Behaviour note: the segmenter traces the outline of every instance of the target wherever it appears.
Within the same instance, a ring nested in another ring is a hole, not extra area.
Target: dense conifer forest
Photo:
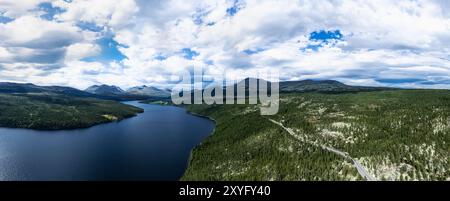
[[[329,94],[319,93],[297,93],[281,94],[279,114],[272,116],[260,116],[259,105],[192,105],[188,107],[190,111],[214,118],[217,123],[215,132],[193,151],[188,169],[182,180],[363,180],[349,160],[313,145],[322,145],[342,150],[361,163],[369,173],[378,180],[450,180],[450,90],[391,90],[386,91]],[[286,127],[292,129],[296,136],[291,135],[279,126],[270,121],[270,119],[280,122]]]
[[[142,109],[127,105],[114,101],[69,96],[53,94],[44,94],[38,93],[36,94],[0,94],[0,127],[27,128],[43,130],[71,129],[76,128],[82,128],[92,126],[97,124],[120,120],[129,117],[134,116],[138,113],[142,112]]]

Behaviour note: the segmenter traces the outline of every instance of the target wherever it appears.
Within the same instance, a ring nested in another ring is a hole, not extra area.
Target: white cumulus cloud
[[[63,85],[72,85],[80,88],[92,83],[116,84],[125,87],[141,84],[160,85],[167,83],[174,73],[199,65],[205,67],[208,74],[224,70],[241,77],[250,76],[258,69],[279,69],[284,80],[307,79],[335,79],[349,84],[387,86],[440,88],[450,88],[450,4],[444,0],[376,0],[372,1],[360,0],[309,0],[287,1],[268,0],[264,1],[248,0],[183,1],[179,0],[158,1],[154,0],[122,0],[113,2],[100,0],[46,1],[62,11],[51,20],[40,18],[35,9],[42,1],[29,1],[0,3],[0,13],[15,20],[0,25],[0,78],[42,82],[54,80]],[[107,51],[98,39],[109,37],[119,45],[108,45],[122,54],[124,59],[104,61],[87,61],[82,58],[97,56],[118,56]],[[310,40],[311,33],[339,33],[343,38],[328,40],[324,38]],[[21,66],[20,70],[27,69],[28,76],[12,76],[14,66]],[[100,29],[95,32],[79,24]],[[42,66],[47,60],[50,67]]]

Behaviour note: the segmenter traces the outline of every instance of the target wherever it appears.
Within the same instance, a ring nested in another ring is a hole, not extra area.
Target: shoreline
[[[183,108],[187,111],[186,112],[194,116],[201,117],[199,118],[204,118],[214,122],[214,127],[210,134],[201,142],[192,148],[192,149],[189,154],[189,156],[185,170],[183,174],[178,180],[179,181],[191,181],[189,180],[183,180],[183,178],[187,170],[188,169],[193,158],[193,152],[197,147],[203,143],[203,141],[210,137],[214,135],[216,130],[217,125],[217,121],[213,118],[205,115],[200,114],[190,111],[186,108]]]
[[[18,127],[12,127],[4,126],[0,126],[0,130],[1,128],[6,129],[22,129],[38,131],[58,131],[71,130],[86,129],[101,125],[103,125],[111,123],[118,123],[124,120],[132,118],[137,116],[144,112],[140,112],[131,116],[127,116],[123,118],[117,120],[111,121],[101,122],[92,124],[92,125],[76,127],[58,128],[54,129],[50,129],[42,128],[44,129],[36,128]]]
[[[193,152],[197,147],[203,143],[203,141],[215,134],[215,132],[217,125],[217,121],[209,116],[203,115],[193,112],[190,111],[185,108],[187,113],[191,114],[191,115],[210,120],[214,122],[214,127],[210,134],[201,142],[192,148],[192,149],[189,154],[189,156],[185,170],[183,174],[178,180],[179,181],[191,181],[189,180],[184,180],[182,179],[184,176],[187,170],[188,169],[193,158]]]
[[[176,107],[184,109],[186,113],[190,114],[190,115],[202,118],[207,119],[213,122],[214,123],[214,127],[210,134],[203,140],[198,144],[196,145],[190,150],[189,155],[185,169],[183,173],[177,181],[186,181],[182,179],[184,176],[186,172],[189,167],[192,160],[193,152],[197,147],[203,143],[203,141],[215,134],[216,129],[217,125],[217,121],[213,118],[209,116],[204,115],[190,111],[190,110],[182,105],[178,105],[168,104],[165,105],[156,103],[148,103],[138,102],[142,104],[156,105],[165,107],[166,106],[172,107]]]
[[[0,126],[0,128],[9,129],[23,129],[39,131],[58,131],[69,130],[86,129],[97,126],[112,123],[117,123],[122,121],[128,119],[135,117],[145,112],[144,109],[138,107],[133,105],[127,104],[123,102],[118,102],[118,103],[129,106],[133,107],[138,108],[141,110],[132,115],[123,116],[122,118],[116,120],[110,121],[99,122],[88,125],[83,126],[71,127],[65,127],[50,129],[52,128],[39,128],[19,127],[13,127],[5,125],[6,126]]]

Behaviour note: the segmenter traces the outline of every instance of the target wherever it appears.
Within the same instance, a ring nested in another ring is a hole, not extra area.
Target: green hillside
[[[129,117],[134,116],[142,111],[141,109],[116,102],[91,98],[76,97],[54,94],[49,94],[38,93],[34,94],[0,94],[0,127],[26,128],[47,130],[66,129],[89,127],[97,124],[120,120]]]
[[[190,111],[214,118],[217,122],[216,132],[193,151],[190,164],[182,180],[362,180],[351,160],[324,149],[320,146],[330,147],[346,152],[366,169],[368,173],[378,180],[450,180],[450,91],[442,90],[393,90],[366,92],[333,94],[315,93],[297,93],[281,94],[280,111],[276,116],[261,116],[257,105],[219,105],[215,106],[199,105],[188,106]],[[270,119],[292,130],[296,135],[291,135],[282,127],[274,123]]]

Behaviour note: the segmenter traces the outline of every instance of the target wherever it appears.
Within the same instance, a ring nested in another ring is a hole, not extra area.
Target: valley
[[[306,81],[280,82],[280,101],[278,114],[271,116],[261,116],[259,105],[182,105],[192,113],[212,118],[216,123],[215,132],[194,149],[187,169],[181,180],[216,180],[223,181],[246,180],[252,181],[295,180],[450,180],[450,90],[421,90],[350,86],[334,81]],[[0,127],[25,128],[40,130],[54,130],[84,128],[103,123],[123,120],[143,112],[140,108],[116,102],[138,95],[141,103],[165,105],[171,105],[169,91],[145,86],[135,87],[125,91],[114,86],[98,85],[84,91],[66,87],[42,87],[30,84],[0,83]],[[245,84],[249,84],[249,79],[245,79]]]

